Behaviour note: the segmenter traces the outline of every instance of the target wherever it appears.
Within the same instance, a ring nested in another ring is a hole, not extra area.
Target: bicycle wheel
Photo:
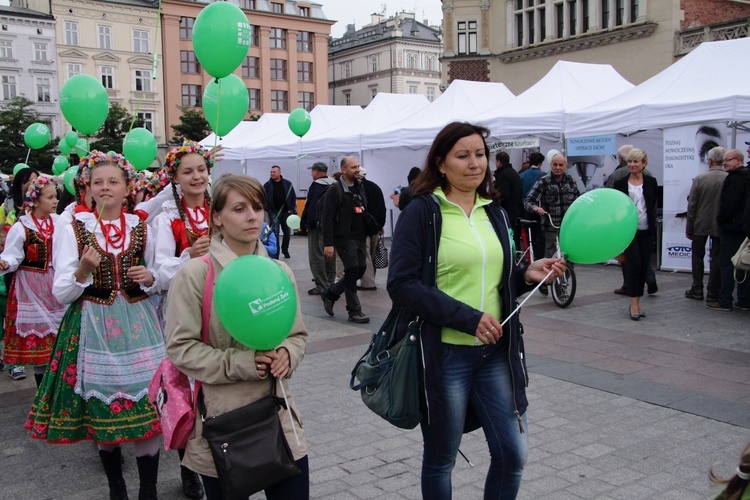
[[[551,286],[552,296],[556,305],[562,308],[567,307],[574,300],[576,289],[576,278],[574,270],[568,265],[566,265],[566,272],[560,277],[555,279]]]

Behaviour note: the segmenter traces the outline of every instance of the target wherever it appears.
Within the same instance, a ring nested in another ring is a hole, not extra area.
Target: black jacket
[[[334,246],[336,241],[344,241],[350,238],[351,233],[353,208],[352,195],[348,187],[345,186],[342,176],[335,182],[331,188],[327,190],[324,196],[323,209],[319,216],[320,227],[323,233],[323,240],[324,246]],[[361,182],[358,178],[355,182],[364,200],[365,206],[367,206],[366,194]]]
[[[321,195],[327,190],[329,186],[335,183],[334,179],[328,177],[324,177],[313,182],[308,190],[307,196],[301,219],[301,226],[310,229],[316,229],[318,225],[319,214],[317,212],[317,205]]]
[[[717,218],[721,232],[743,233],[743,216],[746,204],[750,195],[750,169],[747,167],[741,167],[729,173],[724,180],[721,191],[720,200],[720,206]]]
[[[362,185],[364,188],[367,205],[367,209],[375,218],[380,228],[385,226],[387,212],[383,193],[377,184],[366,179],[362,179]]]
[[[523,190],[521,178],[515,170],[509,165],[495,169],[494,176],[494,183],[495,187],[500,193],[500,204],[507,212],[512,228],[516,231],[521,212]]]
[[[443,405],[440,387],[442,383],[442,355],[441,326],[447,326],[473,336],[483,313],[447,295],[435,287],[437,268],[437,257],[442,225],[442,218],[438,201],[433,195],[421,195],[416,197],[400,215],[394,233],[390,256],[387,289],[394,304],[402,304],[412,315],[418,315],[425,320],[420,337],[421,354],[423,363],[423,394],[428,423],[444,420]],[[504,277],[501,281],[502,317],[506,318],[515,307],[517,295],[527,292],[533,287],[526,285],[523,274],[526,270],[516,267],[512,258],[508,228],[507,215],[498,205],[487,205],[485,209],[502,245]],[[519,418],[525,412],[528,405],[525,390],[528,383],[520,321],[517,313],[503,329],[511,370],[514,392],[514,410]],[[478,422],[467,415],[466,432],[478,428]]]
[[[297,210],[296,199],[296,194],[292,186],[291,182],[282,177],[280,181],[283,190],[286,195],[286,207],[288,212],[296,214]],[[274,181],[270,179],[263,185],[266,192],[267,200],[266,199],[267,204],[265,208],[273,218],[275,217],[281,208],[274,205],[273,194]]]
[[[646,205],[649,236],[655,239],[656,233],[656,210],[658,191],[658,183],[653,176],[643,174],[643,192]],[[614,184],[614,188],[628,195],[628,183],[629,175],[617,180]]]

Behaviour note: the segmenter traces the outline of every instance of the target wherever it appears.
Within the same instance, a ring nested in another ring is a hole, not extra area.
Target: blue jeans
[[[489,446],[491,461],[485,484],[484,499],[515,499],[520,486],[523,469],[528,457],[528,432],[521,433],[515,411],[511,374],[507,351],[490,346],[458,346],[443,344],[442,375],[443,379],[444,419],[428,426],[425,420],[421,426],[424,442],[424,449],[421,482],[423,499],[450,499],[452,491],[451,476],[462,437],[468,406],[472,407],[479,419]],[[524,430],[528,430],[525,414],[522,418]]]

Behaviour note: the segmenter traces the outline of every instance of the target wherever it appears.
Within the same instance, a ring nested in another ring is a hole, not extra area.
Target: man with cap
[[[360,165],[359,174],[359,178],[362,182],[366,197],[368,201],[368,208],[370,212],[376,219],[380,228],[380,234],[383,234],[383,229],[385,225],[387,210],[385,206],[384,195],[382,191],[376,183],[366,179],[367,172],[365,168]],[[361,286],[358,286],[358,290],[369,291],[376,290],[375,277],[375,271],[373,261],[379,239],[379,235],[374,235],[367,238],[366,270],[361,279]]]
[[[328,166],[322,162],[315,162],[310,168],[313,182],[308,190],[305,206],[301,218],[301,225],[307,230],[308,238],[308,252],[309,264],[313,277],[316,286],[308,291],[308,295],[318,295],[335,282],[336,275],[335,260],[325,259],[323,252],[323,235],[319,228],[319,215],[317,210],[321,198],[335,181],[327,176]]]

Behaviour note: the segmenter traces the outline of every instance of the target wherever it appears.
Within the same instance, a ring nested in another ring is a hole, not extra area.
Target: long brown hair
[[[739,471],[743,474],[750,474],[750,443],[748,443],[743,450],[740,458],[740,462],[737,468],[738,473],[731,478],[727,479],[720,478],[714,474],[714,466],[709,470],[709,477],[712,482],[716,484],[726,484],[725,496],[727,500],[740,500],[742,494],[746,488],[750,487],[750,481],[747,479],[742,479],[739,475]]]
[[[421,173],[414,182],[412,188],[415,195],[432,193],[437,187],[441,187],[447,193],[451,188],[439,169],[440,162],[444,161],[450,151],[460,139],[476,134],[481,136],[488,164],[483,181],[477,188],[477,193],[482,197],[487,199],[496,200],[497,194],[492,181],[492,174],[489,164],[489,148],[485,140],[491,133],[486,127],[465,122],[451,122],[438,133],[431,146],[426,158],[425,165]]]

